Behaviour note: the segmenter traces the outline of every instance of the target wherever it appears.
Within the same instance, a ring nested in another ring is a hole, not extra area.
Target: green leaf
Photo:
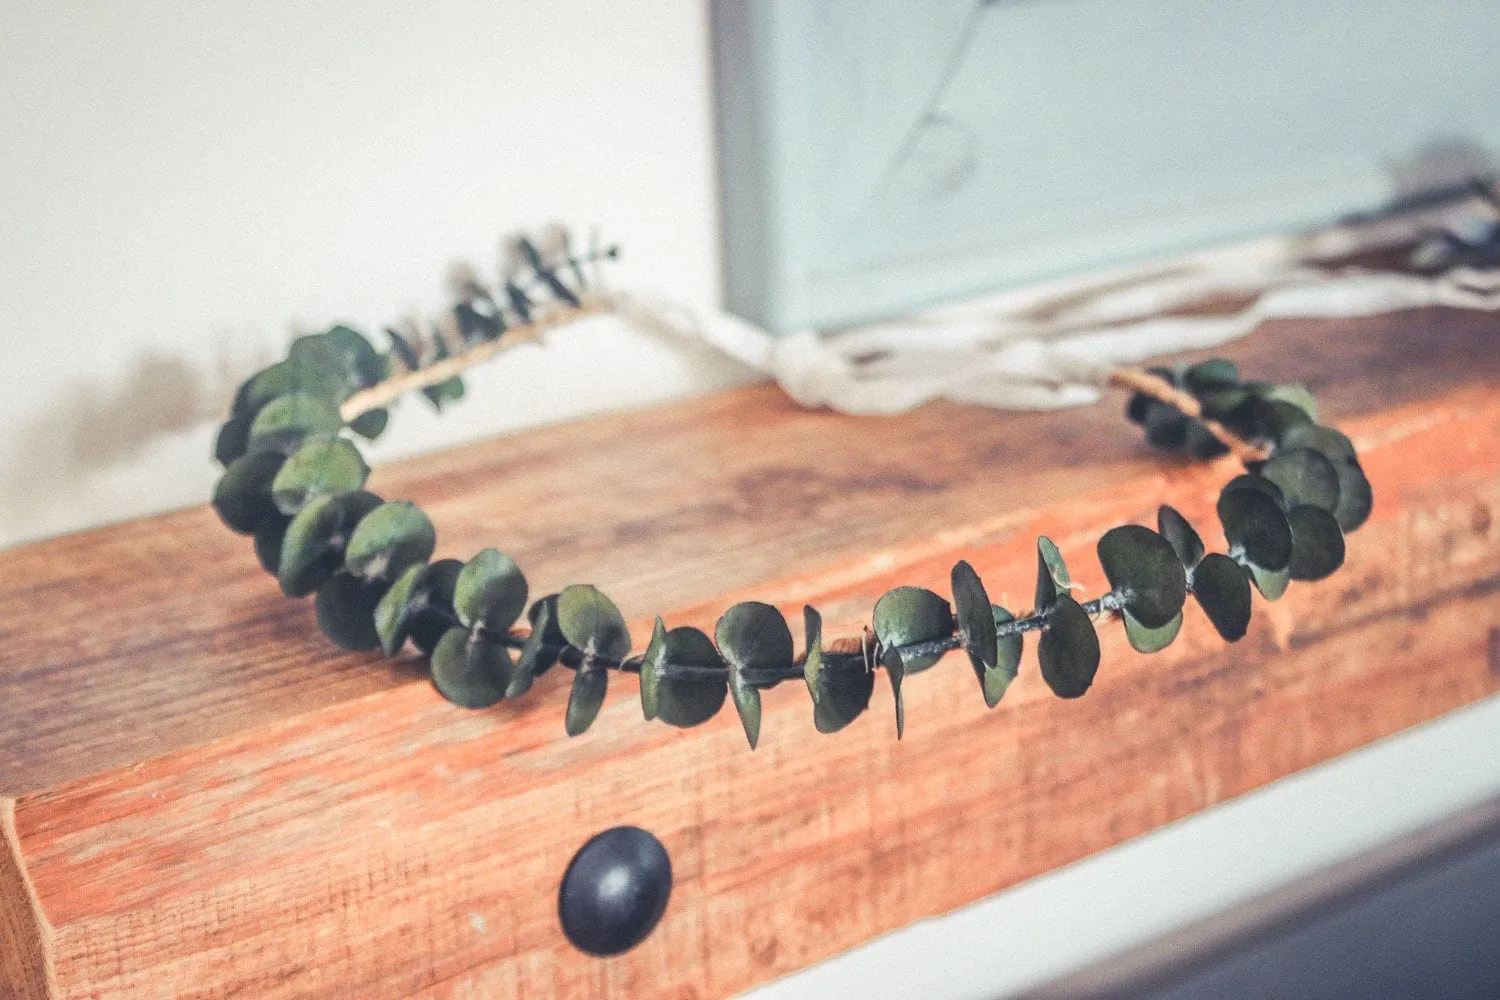
[[[379,408],[362,413],[355,417],[348,425],[352,431],[367,440],[373,441],[379,438],[387,428],[389,423],[389,411],[383,408]]]
[[[1291,579],[1290,572],[1287,568],[1276,571],[1267,570],[1255,564],[1251,563],[1246,566],[1256,587],[1265,599],[1271,601],[1277,600],[1284,594]]]
[[[300,390],[329,400],[337,404],[359,389],[379,381],[384,371],[384,365],[373,345],[357,331],[345,326],[336,326],[325,333],[301,336],[292,343],[286,360]]]
[[[1167,647],[1177,636],[1182,626],[1183,616],[1180,611],[1163,626],[1152,628],[1143,624],[1127,610],[1122,610],[1122,616],[1128,641],[1136,651],[1145,654],[1157,652]]]
[[[467,627],[478,626],[493,632],[505,632],[516,622],[527,607],[528,587],[526,579],[512,559],[490,547],[475,555],[462,569],[456,584],[453,604],[460,621]]]
[[[1262,476],[1252,473],[1238,475],[1227,483],[1221,492],[1240,489],[1250,489],[1263,493],[1271,498],[1279,508],[1285,510],[1287,506],[1285,499],[1279,487]]]
[[[1255,426],[1253,436],[1279,442],[1295,427],[1310,424],[1312,420],[1305,411],[1296,405],[1281,399],[1260,399],[1255,412]]]
[[[807,639],[807,655],[804,661],[804,678],[813,702],[815,727],[819,733],[830,734],[843,729],[867,708],[873,690],[874,674],[861,663],[852,668],[824,660],[821,642],[821,615],[810,606],[804,606],[804,617]],[[898,739],[904,727],[904,714],[900,705],[899,680],[895,680],[898,710]]]
[[[371,493],[360,492],[315,498],[290,521],[285,532],[278,569],[278,578],[283,592],[292,597],[301,597],[313,592],[336,573],[343,564],[346,542],[360,519],[381,504],[380,498]]]
[[[273,510],[257,526],[254,533],[254,546],[258,562],[266,572],[274,576],[278,575],[281,561],[281,554],[286,532],[292,519]]]
[[[884,656],[884,663],[889,681],[892,689],[898,741],[904,738],[904,703],[903,686],[906,670],[902,657],[896,650],[886,650]],[[817,718],[815,712],[815,725],[817,725]]]
[[[933,591],[911,586],[901,586],[888,591],[877,601],[873,613],[873,627],[882,649],[881,658],[885,659],[885,652],[895,650],[901,656],[904,673],[910,675],[927,669],[939,660],[943,654],[913,655],[901,652],[899,648],[949,638],[954,634],[955,622],[949,603]]]
[[[1335,572],[1343,563],[1345,556],[1345,542],[1342,531],[1333,515],[1317,507],[1302,505],[1293,508],[1287,515],[1293,538],[1293,552],[1287,568],[1292,580],[1313,581],[1323,579]]]
[[[272,484],[272,496],[277,508],[284,514],[295,515],[313,496],[338,494],[358,491],[364,486],[370,471],[356,447],[344,438],[319,435],[308,438],[285,460]]]
[[[1193,569],[1192,588],[1195,597],[1220,636],[1227,641],[1234,642],[1246,635],[1251,616],[1250,582],[1245,570],[1226,555],[1216,553],[1207,556]]]
[[[358,651],[377,648],[381,644],[374,622],[374,613],[388,586],[384,581],[365,581],[344,573],[336,573],[318,588],[315,600],[316,616],[322,630],[331,640],[346,649]]]
[[[409,565],[425,562],[432,556],[436,546],[435,529],[426,514],[410,501],[390,501],[382,504],[361,519],[349,540],[345,558],[345,567],[352,574],[365,578],[393,578]]]
[[[1040,536],[1037,541],[1038,553],[1038,576],[1036,589],[1035,608],[1038,612],[1044,612],[1052,606],[1058,596],[1070,592],[1071,582],[1069,574],[1060,552],[1054,543],[1046,536]]]
[[[986,671],[980,679],[987,708],[994,708],[1002,698],[1018,674],[1023,648],[1023,635],[1018,632],[998,635],[999,627],[1015,620],[1013,614],[999,605],[992,605],[991,612],[997,632],[997,661],[994,669]]]
[[[1224,358],[1214,358],[1190,366],[1183,372],[1182,383],[1191,392],[1195,393],[1234,387],[1240,382],[1240,373],[1236,364]]]
[[[609,679],[608,670],[602,667],[585,664],[574,675],[565,718],[565,727],[568,737],[576,736],[586,731],[595,720],[605,699]]]
[[[250,450],[292,451],[304,438],[317,434],[332,434],[344,426],[336,405],[324,399],[305,393],[298,392],[278,397],[261,408],[250,425],[248,446]]]
[[[1308,418],[1307,422],[1316,424],[1318,416],[1318,408],[1315,398],[1305,385],[1295,384],[1274,386],[1264,397],[1269,402],[1283,402],[1296,408]]]
[[[1203,559],[1205,552],[1205,547],[1200,537],[1188,521],[1173,506],[1161,505],[1158,511],[1158,529],[1160,534],[1169,544],[1185,569],[1191,569]]]
[[[995,670],[998,660],[998,642],[991,603],[981,580],[967,561],[959,561],[952,569],[950,579],[956,613],[957,624],[962,643],[981,685],[985,685],[986,675]]]
[[[588,585],[569,585],[558,596],[557,609],[558,624],[566,642],[583,652],[586,664],[598,656],[619,662],[627,656],[631,647],[631,640],[623,617],[613,602],[595,587]]]
[[[246,413],[232,416],[221,426],[215,438],[214,457],[223,466],[227,466],[247,452],[249,441],[250,428],[255,415]]]
[[[1147,441],[1153,446],[1166,450],[1176,450],[1182,448],[1186,442],[1191,420],[1175,408],[1165,403],[1153,400],[1147,407],[1144,422]]]
[[[1236,487],[1237,480],[1231,482],[1221,493],[1217,505],[1217,512],[1230,545],[1242,551],[1250,562],[1274,573],[1284,570],[1291,558],[1292,548],[1291,530],[1285,514],[1270,493],[1254,487]],[[1240,477],[1253,480],[1260,477]]]
[[[437,412],[441,412],[445,404],[456,402],[462,399],[465,394],[465,386],[461,377],[456,375],[435,385],[426,387],[422,391]]]
[[[502,700],[512,675],[513,665],[509,650],[503,644],[458,627],[452,627],[445,632],[431,656],[432,681],[437,690],[449,701],[462,707],[476,709],[492,706]]]
[[[272,452],[256,452],[247,454],[233,460],[215,485],[212,503],[222,520],[232,531],[242,534],[252,534],[266,517],[277,512],[272,499],[272,484],[285,459],[282,455]]]
[[[1097,542],[1098,557],[1113,590],[1124,597],[1126,611],[1148,630],[1161,629],[1180,613],[1186,598],[1186,579],[1183,565],[1170,543],[1159,534],[1141,525],[1124,525],[1110,530]]]
[[[463,564],[458,559],[441,559],[428,565],[415,586],[420,597],[409,611],[408,632],[413,643],[423,653],[430,656],[454,619],[453,598],[457,578]]]
[[[1290,428],[1280,442],[1280,448],[1285,450],[1306,449],[1317,451],[1333,462],[1344,462],[1357,464],[1357,456],[1354,446],[1348,437],[1336,429],[1316,424],[1311,424]]]
[[[536,676],[543,674],[555,664],[561,649],[566,641],[556,622],[558,595],[549,595],[533,603],[528,615],[532,629],[521,651],[515,672],[505,694],[510,698],[517,698],[529,690]]]
[[[1067,594],[1059,594],[1048,614],[1039,644],[1038,655],[1043,678],[1056,695],[1063,698],[1076,698],[1082,696],[1092,684],[1100,662],[1100,646],[1093,624],[1078,602]]]
[[[700,679],[666,678],[663,674],[667,664],[722,669],[726,666],[709,637],[697,628],[681,627],[667,632],[661,619],[657,617],[652,639],[642,661],[640,677],[643,714],[648,720],[656,718],[679,728],[689,728],[710,720],[722,707],[727,691],[727,679]]]
[[[1288,508],[1300,505],[1312,505],[1330,513],[1336,508],[1339,497],[1339,477],[1333,463],[1321,452],[1308,448],[1296,448],[1278,452],[1260,468],[1260,475],[1277,485],[1281,490]]]
[[[1373,494],[1370,482],[1357,465],[1340,461],[1336,466],[1339,479],[1339,501],[1333,512],[1336,521],[1346,534],[1355,531],[1366,522],[1373,508]]]
[[[239,387],[231,408],[232,415],[252,418],[264,406],[278,397],[292,393],[298,388],[292,367],[284,360],[259,371]]]
[[[425,596],[419,586],[429,567],[421,564],[409,566],[399,574],[376,608],[374,619],[382,650],[386,656],[395,656],[407,640],[413,615],[425,604]]]
[[[767,604],[752,601],[735,604],[717,622],[715,637],[719,650],[729,664],[729,688],[751,748],[757,746],[761,716],[761,700],[758,688],[746,680],[745,672],[764,671],[789,665],[793,660],[793,640],[785,619],[777,609]]]

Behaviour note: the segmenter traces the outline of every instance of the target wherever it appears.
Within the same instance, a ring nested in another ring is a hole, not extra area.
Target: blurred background
[[[212,430],[237,382],[282,353],[289,337],[343,321],[372,332],[407,312],[435,313],[446,304],[443,272],[457,258],[491,266],[503,231],[560,219],[624,245],[614,283],[656,291],[695,310],[727,306],[775,330],[841,325],[1000,287],[1302,227],[1495,172],[1500,148],[1500,23],[1492,0],[1304,0],[1226,5],[1199,0],[1033,0],[1009,3],[786,0],[358,3],[6,0],[0,42],[0,340],[0,547],[205,500],[218,471],[209,459]],[[932,928],[915,928],[764,991],[764,996],[997,995],[1046,981],[1430,824],[1500,792],[1500,706],[1483,704],[1402,736],[1017,889]],[[472,372],[469,400],[442,420],[409,404],[374,453],[376,461],[587,413],[713,390],[754,377],[723,357],[641,335],[604,316]],[[1454,762],[1436,782],[1420,764],[1435,753]]]

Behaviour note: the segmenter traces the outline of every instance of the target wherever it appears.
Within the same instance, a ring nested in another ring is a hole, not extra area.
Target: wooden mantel
[[[1432,310],[1353,322],[1277,322],[1225,351],[1256,377],[1310,383],[1331,418],[1354,436],[1377,496],[1373,521],[1353,537],[1346,569],[1257,609],[1250,635],[1226,647],[1192,606],[1181,639],[1165,653],[1139,657],[1109,628],[1098,682],[1083,700],[1059,701],[1040,683],[1030,643],[1020,679],[997,709],[987,712],[967,663],[953,658],[907,684],[906,739],[896,742],[889,689],[878,684],[871,711],[839,736],[817,736],[800,684],[768,692],[760,750],[750,753],[731,709],[693,732],[642,722],[634,679],[618,677],[595,728],[571,741],[562,732],[567,679],[552,672],[521,702],[474,713],[444,703],[424,679],[419,661],[339,654],[319,634],[308,603],[285,600],[240,539],[202,507],[0,553],[0,996],[26,998],[720,997],[738,992],[1500,690],[1500,317]],[[1091,593],[1103,582],[1091,548],[1103,529],[1174,503],[1214,539],[1213,501],[1232,465],[1191,466],[1152,455],[1120,414],[1124,400],[1061,414],[1011,414],[939,404],[890,420],[802,411],[768,386],[708,398],[517,435],[377,470],[371,488],[418,501],[439,524],[440,554],[464,557],[491,543],[517,558],[539,595],[572,581],[600,583],[646,636],[649,613],[707,628],[731,601],[755,596],[795,612],[813,601],[836,633],[857,627],[886,587],[909,582],[945,591],[952,562],[972,560],[998,602],[1026,607],[1034,580],[1034,536],[1053,536]],[[670,849],[677,881],[665,919],[644,945],[616,959],[590,959],[567,946],[555,916],[558,883],[571,854],[593,832],[623,822],[653,830]]]

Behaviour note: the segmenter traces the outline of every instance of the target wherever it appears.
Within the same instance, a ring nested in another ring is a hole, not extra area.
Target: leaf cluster
[[[963,650],[988,708],[997,706],[1019,675],[1026,633],[1036,633],[1040,677],[1059,698],[1080,698],[1096,680],[1102,652],[1097,628],[1117,620],[1134,650],[1154,654],[1179,635],[1190,595],[1223,639],[1236,642],[1248,632],[1254,587],[1266,600],[1278,600],[1292,580],[1322,580],[1344,562],[1345,538],[1371,514],[1372,492],[1349,438],[1316,422],[1317,409],[1306,389],[1242,381],[1234,364],[1221,360],[1157,372],[1198,400],[1203,416],[1270,447],[1269,456],[1226,484],[1215,505],[1227,551],[1210,553],[1198,531],[1174,508],[1161,506],[1155,529],[1133,523],[1112,528],[1097,541],[1097,555],[1110,589],[1092,600],[1079,601],[1062,552],[1048,537],[1038,538],[1034,605],[1018,613],[992,602],[984,582],[966,560],[951,568],[949,597],[915,586],[897,586],[879,597],[860,648],[825,644],[820,612],[804,607],[800,653],[788,622],[776,606],[748,600],[725,610],[711,636],[693,627],[668,628],[658,616],[645,651],[634,656],[625,617],[595,585],[577,584],[533,600],[524,574],[511,558],[491,547],[464,561],[434,558],[437,534],[427,515],[409,501],[388,501],[364,488],[370,471],[351,436],[376,437],[386,419],[342,422],[339,403],[397,371],[447,356],[442,344],[425,351],[397,333],[384,355],[348,326],[296,340],[287,359],[255,375],[241,388],[215,450],[226,468],[214,491],[214,505],[229,528],[253,536],[258,557],[289,597],[315,596],[317,622],[343,648],[398,654],[408,641],[429,658],[433,684],[446,699],[475,710],[525,694],[540,675],[559,663],[574,672],[564,725],[571,736],[587,731],[602,710],[612,670],[637,673],[643,716],[683,728],[704,724],[731,701],[752,749],[760,741],[762,690],[800,678],[810,694],[813,726],[822,734],[841,731],[867,710],[880,669],[891,684],[898,739],[905,729],[903,684],[954,650]],[[511,272],[498,292],[467,280],[452,316],[466,344],[491,339],[532,314],[534,294]],[[1127,409],[1153,444],[1209,457],[1223,449],[1202,419],[1140,394]],[[514,248],[532,282],[565,304],[578,302],[563,273],[582,270],[570,253],[552,262],[523,239]],[[439,383],[426,391],[438,407],[461,391]]]

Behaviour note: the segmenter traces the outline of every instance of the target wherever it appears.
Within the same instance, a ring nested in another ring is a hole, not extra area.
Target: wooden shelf
[[[202,507],[0,553],[0,994],[21,997],[613,997],[730,995],[1500,690],[1500,319],[1434,310],[1353,322],[1276,323],[1226,351],[1256,377],[1309,381],[1331,417],[1354,436],[1377,495],[1373,520],[1352,538],[1347,568],[1257,610],[1250,635],[1226,647],[1193,607],[1178,643],[1158,656],[1137,656],[1108,628],[1099,680],[1083,700],[1059,701],[1039,681],[1030,644],[1019,681],[997,709],[987,712],[967,662],[952,658],[907,685],[907,737],[896,742],[888,687],[879,684],[869,713],[836,737],[817,736],[800,684],[767,692],[761,749],[749,752],[732,710],[688,733],[642,721],[633,678],[617,678],[595,728],[571,741],[562,733],[567,678],[549,673],[523,701],[473,713],[442,702],[415,660],[339,654],[318,633],[309,604],[284,599],[248,549]],[[490,543],[516,557],[539,595],[569,582],[597,582],[623,607],[641,645],[652,613],[709,629],[726,605],[747,597],[823,608],[831,634],[856,629],[887,586],[911,582],[946,592],[949,566],[968,557],[1001,604],[1029,604],[1037,533],[1051,534],[1091,593],[1103,582],[1091,549],[1102,530],[1174,503],[1212,539],[1213,501],[1233,465],[1188,466],[1149,454],[1115,400],[1086,410],[1022,415],[937,404],[898,418],[858,419],[799,409],[770,387],[756,388],[504,438],[377,470],[373,490],[418,501],[439,525],[440,555],[466,556]],[[635,951],[604,961],[572,951],[558,929],[555,893],[571,853],[598,829],[627,821],[658,833],[671,852],[677,881],[663,924]]]

